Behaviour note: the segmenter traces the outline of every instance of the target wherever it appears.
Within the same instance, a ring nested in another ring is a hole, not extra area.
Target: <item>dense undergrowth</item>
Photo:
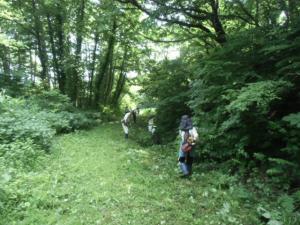
[[[224,219],[220,219],[218,216],[214,217],[212,224],[234,224],[237,222],[236,217],[244,217],[250,220],[243,224],[298,224],[300,221],[300,195],[298,189],[290,189],[281,183],[277,183],[275,178],[266,175],[258,166],[251,171],[244,170],[243,166],[239,167],[233,167],[232,164],[235,163],[235,159],[222,161],[207,157],[202,148],[204,147],[202,135],[201,135],[199,144],[195,150],[195,165],[194,174],[192,180],[196,182],[193,185],[201,190],[204,186],[212,191],[209,201],[216,201],[211,204],[220,204],[225,208],[222,211]],[[178,147],[179,139],[164,145],[154,145],[155,140],[149,133],[145,134],[147,118],[143,117],[138,120],[137,124],[132,124],[132,138],[142,146],[148,146],[148,150],[155,155],[153,160],[172,168],[176,157]],[[230,193],[225,199],[230,202],[221,202],[213,193],[219,191],[226,195]],[[252,209],[251,213],[238,209],[244,203],[246,208]],[[164,160],[167,156],[167,162],[160,162],[160,160]],[[231,210],[233,210],[235,216],[233,216]]]
[[[202,159],[214,161],[226,166],[232,173],[236,173],[245,178],[258,177],[268,183],[273,183],[275,189],[281,189],[298,196],[300,184],[299,177],[300,169],[299,158],[300,122],[299,118],[300,104],[299,78],[300,70],[299,62],[300,37],[299,26],[288,27],[282,26],[274,27],[266,25],[262,27],[254,28],[228,36],[228,42],[205,53],[200,49],[197,53],[190,48],[183,48],[181,57],[174,60],[165,60],[154,65],[144,80],[142,92],[148,97],[144,99],[144,104],[151,104],[156,106],[157,110],[156,120],[159,134],[166,143],[176,137],[180,117],[184,114],[191,114],[200,134],[200,150]]]
[[[57,91],[43,91],[26,97],[12,98],[3,94],[0,97],[0,162],[0,214],[3,215],[8,210],[15,207],[19,207],[19,196],[23,189],[17,185],[19,179],[29,176],[36,167],[41,167],[45,162],[44,160],[51,151],[52,141],[55,135],[92,127],[100,120],[99,115],[95,113],[84,113],[79,111],[74,108],[67,97],[58,93]]]
[[[106,123],[90,131],[83,131],[67,134],[56,138],[51,149],[52,154],[39,160],[42,164],[29,173],[24,173],[11,181],[8,186],[12,194],[9,198],[11,204],[6,206],[6,210],[2,211],[0,224],[64,224],[155,224],[176,224],[180,225],[191,224],[205,225],[209,224],[280,225],[296,225],[300,222],[299,214],[295,212],[296,202],[289,196],[279,190],[275,191],[266,184],[258,180],[249,180],[244,183],[238,175],[232,175],[220,164],[213,162],[202,162],[198,160],[194,165],[194,173],[190,180],[180,179],[176,161],[177,157],[178,144],[174,142],[167,145],[153,145],[146,148],[135,143],[143,135],[148,138],[145,127],[139,127],[138,132],[139,136],[132,134],[129,140],[125,140],[119,123],[115,124]],[[131,130],[137,130],[137,125],[132,125]]]
[[[201,128],[203,139],[203,149],[202,154],[220,161],[231,160],[232,167],[249,172],[253,169],[258,168],[276,183],[284,188],[288,185],[292,188],[299,187],[299,146],[298,142],[299,138],[299,70],[299,28],[288,30],[282,27],[275,29],[267,27],[263,29],[259,28],[232,36],[232,42],[221,49],[217,49],[204,59],[197,71],[196,80],[193,85],[193,90],[190,105],[194,110],[196,120]]]

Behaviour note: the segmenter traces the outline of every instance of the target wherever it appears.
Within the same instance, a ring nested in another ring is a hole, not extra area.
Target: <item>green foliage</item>
[[[162,140],[166,142],[172,140],[176,137],[180,119],[183,114],[190,114],[190,110],[187,105],[189,98],[189,77],[192,75],[187,72],[187,64],[180,59],[171,61],[166,60],[159,63],[152,68],[148,78],[143,82],[144,86],[142,92],[148,96],[143,105],[150,105],[156,108],[156,122],[158,135],[161,136]]]
[[[55,134],[91,127],[96,120],[118,120],[114,113],[117,104],[130,85],[136,85],[136,80],[125,79],[129,71],[137,71],[141,77],[143,89],[138,99],[143,99],[144,106],[156,107],[156,121],[158,135],[166,142],[174,140],[177,133],[179,119],[184,114],[193,115],[200,134],[199,155],[202,160],[222,162],[223,170],[241,174],[246,182],[251,179],[256,193],[248,194],[245,187],[238,186],[236,178],[213,171],[207,176],[196,174],[194,181],[208,182],[209,186],[203,187],[201,182],[196,182],[203,194],[195,186],[180,194],[179,201],[175,201],[169,195],[165,202],[175,204],[186,203],[186,198],[198,211],[180,213],[180,224],[221,224],[298,224],[299,196],[298,192],[300,171],[300,31],[299,27],[300,2],[295,0],[241,1],[193,1],[155,0],[83,1],[58,0],[6,1],[0,0],[0,88],[13,98],[0,95],[0,172],[4,174],[0,181],[0,210],[13,209],[20,216],[11,224],[22,223],[32,224],[44,219],[42,215],[35,215],[35,210],[50,210],[53,216],[50,223],[55,223],[57,218],[64,220],[66,214],[88,215],[87,209],[92,205],[98,213],[106,210],[97,208],[97,203],[102,202],[102,198],[81,202],[82,196],[51,193],[41,194],[39,189],[32,191],[31,176],[25,173],[20,175],[23,184],[17,180],[10,182],[13,177],[19,176],[19,171],[30,170],[45,150],[49,150]],[[171,156],[162,154],[178,146],[151,147],[169,161],[162,161],[142,149],[130,148],[125,157],[130,163],[121,166],[129,171],[132,164],[136,170],[140,169],[139,165],[131,163],[137,159],[148,169],[146,174],[151,178],[157,173],[153,183],[135,173],[131,181],[160,186],[161,180],[166,179],[182,187],[168,176],[174,171],[164,168],[172,164]],[[172,224],[176,224],[172,209],[160,204],[165,193],[156,192],[148,198],[158,200],[157,217],[148,223],[162,224],[170,222],[163,218],[166,209]],[[155,61],[155,51],[165,54],[161,48],[172,44],[177,48],[182,47],[181,56],[175,60]],[[130,223],[141,224],[142,211],[132,214],[139,218],[126,221],[130,216],[114,221],[119,212],[119,208],[99,222]],[[151,137],[143,133],[144,129],[134,127],[133,137],[142,145],[151,145]],[[64,175],[59,174],[53,179],[49,174],[43,174],[53,189],[66,181]],[[100,117],[78,111],[75,107],[94,107],[103,111]],[[272,187],[265,183],[276,184],[276,188],[295,191],[293,195],[279,193],[277,197],[272,195]],[[86,174],[75,178],[70,174],[62,191],[78,178],[84,184]],[[103,202],[113,208],[120,203],[113,195]],[[69,223],[96,223],[88,218],[84,222],[79,216]],[[144,155],[150,155],[160,163],[152,167],[146,163],[153,162]],[[85,208],[80,203],[75,211],[68,202],[86,203]],[[77,145],[68,144],[66,149],[71,150],[81,144],[72,139]],[[174,185],[174,199],[178,200],[178,186]],[[127,176],[117,166],[114,171],[121,176]],[[256,194],[261,195],[263,203],[257,204]],[[118,196],[126,202],[133,202],[128,197]],[[77,162],[88,153],[79,148],[82,153]],[[204,222],[198,215],[208,215]],[[149,212],[138,202],[137,207]],[[39,177],[37,183],[47,183]],[[125,147],[120,144],[116,150],[121,150]],[[144,194],[143,186],[139,186],[139,191]],[[32,217],[26,218],[27,209]],[[165,43],[159,46],[151,42]],[[128,203],[120,206],[128,209]],[[99,185],[91,182],[92,188]],[[96,195],[91,188],[91,197]],[[133,8],[144,10],[145,14]],[[112,181],[106,188],[113,186]]]
[[[63,95],[57,90],[45,91],[41,90],[43,91],[32,91],[29,93],[30,95],[28,102],[37,105],[41,108],[48,111],[53,112],[69,111],[73,111],[75,110],[71,103],[70,99],[67,95]]]
[[[125,141],[120,130],[120,124],[106,123],[88,132],[84,131],[68,134],[56,138],[52,154],[44,160],[45,166],[30,173],[19,174],[18,177],[13,177],[11,172],[6,170],[6,180],[10,179],[9,184],[1,178],[0,207],[5,203],[2,211],[0,224],[40,224],[57,223],[70,224],[78,222],[86,224],[125,224],[129,222],[133,224],[193,224],[206,225],[208,221],[212,224],[266,224],[271,221],[277,221],[283,224],[297,225],[300,217],[294,211],[294,201],[290,196],[279,193],[266,192],[267,185],[260,182],[261,188],[254,191],[252,182],[241,184],[239,176],[233,176],[219,170],[219,164],[195,163],[193,176],[186,180],[178,178],[178,167],[176,163],[177,144],[171,144],[146,148],[137,144],[132,137]],[[146,135],[147,130],[139,130],[140,134]],[[109,155],[106,147],[110,143]],[[262,215],[271,219],[265,220]],[[258,208],[264,208],[258,212]]]
[[[54,134],[55,134],[55,130],[51,128],[49,121],[44,116],[48,114],[39,110],[38,107],[32,107],[28,108],[26,102],[20,99],[12,99],[5,96],[1,96],[2,100],[2,109],[0,123],[0,140],[5,143],[9,143],[18,140],[23,140],[29,138],[33,140],[37,144],[45,148],[49,147]]]
[[[233,157],[236,163],[232,163],[233,169],[245,165],[245,171],[257,166],[271,177],[275,183],[285,185],[298,177],[299,165],[299,146],[298,142],[299,138],[298,116],[300,99],[299,98],[299,69],[296,65],[299,61],[299,33],[297,29],[287,32],[283,29],[271,30],[265,29],[263,34],[263,28],[257,28],[233,36],[230,42],[220,49],[216,49],[207,56],[203,58],[198,66],[196,79],[193,85],[192,94],[190,105],[195,114],[195,119],[200,126],[201,142],[200,155],[204,158],[212,158],[223,161]],[[288,172],[292,176],[285,176]]]
[[[86,113],[75,110],[72,106],[69,99],[55,91],[43,92],[35,96],[33,95],[27,98],[12,98],[4,95],[0,95],[0,143],[0,187],[0,216],[11,208],[16,208],[21,211],[28,207],[30,203],[21,199],[27,198],[29,186],[24,189],[24,184],[19,183],[22,178],[30,176],[39,168],[37,165],[42,166],[46,151],[50,152],[55,134],[89,128],[97,124],[96,120],[99,119],[99,115],[95,113]]]
[[[290,126],[296,128],[300,129],[300,111],[299,113],[295,113],[288,115],[284,117],[283,118],[282,120],[289,123]]]
[[[0,147],[0,156],[4,162],[4,166],[7,168],[14,168],[30,170],[40,161],[40,157],[43,155],[43,151],[41,150],[40,146],[36,145],[33,140],[29,139],[25,139],[27,140],[17,140],[14,142],[6,144],[1,144]]]
[[[241,113],[249,111],[254,108],[261,114],[265,114],[269,112],[271,104],[275,101],[281,101],[280,94],[283,92],[281,91],[286,89],[291,88],[292,84],[285,81],[262,81],[254,83],[248,84],[239,91],[235,90],[231,90],[235,93],[231,93],[227,94],[232,98],[232,94],[237,94],[236,98],[233,100],[227,99],[231,102],[226,108],[231,114],[237,113]]]
[[[75,114],[71,114],[69,118],[69,124],[73,131],[74,130],[85,129],[90,128],[96,124],[97,124],[97,122],[87,117],[87,115],[83,113],[73,113]]]
[[[129,129],[130,130],[129,134],[131,139],[132,139],[140,145],[146,147],[152,146],[157,143],[156,142],[155,138],[158,138],[156,137],[151,135],[151,134],[148,130],[148,121],[150,117],[147,113],[145,114],[141,115],[138,115],[136,123],[131,123]]]
[[[21,161],[23,156],[24,158],[23,162],[25,165],[28,159],[25,159],[27,154],[33,154],[34,148],[38,152],[42,149],[47,150],[51,146],[52,140],[55,134],[81,129],[89,128],[95,124],[94,119],[87,117],[90,115],[79,112],[73,112],[65,111],[72,109],[70,101],[68,98],[54,91],[48,93],[44,92],[39,95],[31,97],[25,100],[20,98],[19,99],[13,98],[3,95],[0,96],[1,106],[0,111],[1,115],[0,120],[0,141],[5,144],[1,147],[5,149],[12,149],[11,151],[5,150],[3,154],[6,155],[12,154],[11,157],[6,157],[12,164]],[[20,159],[16,160],[13,157],[18,157],[19,154]],[[16,152],[17,146],[19,146],[19,152]],[[29,168],[32,163],[28,163]]]

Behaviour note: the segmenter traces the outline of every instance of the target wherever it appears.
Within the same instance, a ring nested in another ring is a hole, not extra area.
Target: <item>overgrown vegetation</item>
[[[30,174],[19,176],[17,180],[11,182],[9,188],[15,194],[11,196],[11,206],[7,204],[0,224],[28,224],[33,225],[42,223],[67,224],[161,224],[197,224],[201,225],[234,224],[260,225],[267,224],[286,224],[295,225],[299,223],[299,215],[293,211],[298,203],[292,198],[280,190],[275,194],[269,186],[256,181],[248,184],[242,184],[236,175],[232,176],[221,170],[217,163],[205,163],[197,164],[193,176],[190,180],[183,180],[178,177],[179,173],[176,162],[178,143],[145,148],[135,143],[135,139],[131,138],[125,143],[119,124],[110,124],[106,123],[88,132],[84,131],[69,134],[56,138],[52,149],[53,154],[43,161],[46,165]],[[146,136],[146,129],[139,131]],[[109,151],[102,146],[110,145]]]
[[[284,27],[275,31],[271,30],[263,34],[259,29],[255,29],[235,38],[232,43],[213,53],[202,61],[196,80],[193,85],[193,92],[190,104],[195,114],[195,118],[201,128],[203,155],[223,161],[234,158],[232,163],[235,168],[245,167],[249,170],[259,167],[270,178],[284,186],[298,181],[299,161],[295,154],[300,150],[297,143],[292,144],[297,127],[297,114],[299,110],[299,70],[297,66],[299,55],[294,52],[299,50],[299,29],[294,29],[288,32]],[[284,176],[288,171],[289,177]]]
[[[197,152],[199,162],[214,165],[209,176],[221,180],[212,185],[219,186],[222,193],[222,178],[226,187],[228,199],[218,192],[218,198],[226,198],[227,202],[218,203],[224,206],[210,223],[245,223],[246,219],[238,209],[240,200],[244,198],[243,206],[254,203],[256,208],[249,213],[249,221],[254,224],[297,224],[300,204],[300,155],[300,2],[295,0],[132,0],[62,0],[17,0],[0,0],[0,102],[0,171],[3,175],[0,181],[0,209],[27,208],[29,203],[18,196],[29,196],[27,188],[23,194],[17,183],[41,165],[52,148],[52,140],[55,135],[88,128],[100,121],[119,121],[126,104],[154,109],[157,128],[155,135],[164,144],[159,147],[160,155],[169,150],[169,146],[176,139],[179,119],[184,114],[191,115],[200,135]],[[131,128],[131,136],[135,138],[136,142],[149,148],[155,142],[151,136],[144,133],[149,115]],[[232,208],[236,209],[239,215],[229,216]],[[217,209],[212,202],[205,210]],[[45,203],[45,207],[56,208],[55,204]],[[253,191],[255,196],[247,195],[245,189]],[[242,190],[229,192],[238,185]],[[191,222],[192,215],[182,220]],[[264,199],[262,204],[257,203],[259,198]],[[238,201],[234,193],[242,196]],[[168,223],[165,219],[156,223]],[[195,205],[204,199],[198,198]]]
[[[44,159],[50,151],[53,139],[55,134],[65,133],[81,129],[89,128],[97,124],[96,117],[100,116],[94,114],[94,119],[87,114],[76,110],[72,105],[68,97],[60,94],[56,91],[47,92],[43,91],[26,98],[13,98],[2,94],[0,97],[0,116],[0,171],[1,177],[0,182],[1,186],[0,191],[0,205],[1,213],[5,213],[7,209],[18,203],[18,192],[22,190],[15,187],[11,189],[11,182],[15,183],[24,176],[29,176],[34,169],[42,165]]]
[[[275,184],[285,188],[299,189],[299,152],[298,135],[299,131],[298,116],[300,108],[299,85],[300,33],[298,17],[294,16],[299,14],[299,4],[293,1],[282,1],[280,6],[273,1],[267,1],[271,8],[264,8],[265,4],[252,1],[233,1],[229,3],[218,1],[207,2],[207,8],[202,7],[195,1],[182,3],[181,8],[179,3],[162,4],[148,0],[158,7],[153,9],[138,1],[128,1],[156,19],[167,21],[180,25],[182,21],[173,14],[182,13],[192,20],[186,20],[182,26],[190,26],[202,31],[206,28],[199,25],[200,21],[209,20],[209,17],[199,17],[199,21],[194,21],[197,15],[210,14],[209,6],[212,10],[211,14],[221,19],[221,13],[230,15],[233,11],[238,15],[245,13],[249,16],[253,23],[246,21],[242,23],[228,24],[229,17],[223,19],[223,29],[226,39],[220,39],[217,28],[215,35],[200,39],[200,43],[204,42],[205,46],[199,47],[199,43],[191,41],[189,45],[182,47],[180,57],[174,60],[165,59],[160,63],[152,64],[152,68],[148,72],[148,77],[144,79],[142,92],[146,94],[145,104],[155,105],[157,109],[156,119],[159,133],[166,140],[174,139],[176,133],[180,116],[185,113],[193,115],[195,124],[199,127],[201,139],[200,155],[203,160],[215,160],[219,162],[227,162],[231,170],[247,176],[253,172],[256,176],[260,175],[265,179],[271,179]],[[220,12],[214,11],[214,2],[219,8]],[[295,9],[280,8],[293,5]],[[239,24],[239,28],[231,26]],[[255,172],[259,168],[259,174]]]

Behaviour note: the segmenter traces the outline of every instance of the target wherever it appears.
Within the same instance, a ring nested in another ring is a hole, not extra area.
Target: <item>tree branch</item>
[[[0,17],[0,19],[1,19],[12,22],[16,23],[16,24],[21,26],[22,28],[28,31],[29,31],[30,34],[35,35],[36,34],[35,31],[27,27],[23,24],[21,23],[17,20],[11,19],[4,17]]]
[[[161,21],[167,22],[171,24],[177,24],[185,27],[192,28],[196,28],[200,29],[205,32],[211,34],[211,30],[206,27],[200,23],[190,23],[183,21],[177,19],[173,17],[171,18],[162,18],[161,16],[157,15],[156,15],[152,12],[151,12],[147,9],[138,3],[137,0],[116,0],[122,3],[128,3],[133,5],[151,17],[152,17]]]
[[[254,17],[245,7],[243,3],[239,0],[234,0],[233,2],[237,3],[241,9],[245,14],[247,16],[254,22],[257,27],[259,27],[259,23],[258,22]]]
[[[140,35],[146,39],[156,43],[175,43],[184,42],[188,41],[192,39],[199,38],[197,37],[189,37],[184,39],[170,40],[161,40],[152,38],[145,35],[141,33],[139,33]]]

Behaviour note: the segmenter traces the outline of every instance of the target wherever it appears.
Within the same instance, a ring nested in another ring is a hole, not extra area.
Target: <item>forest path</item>
[[[106,124],[89,131],[82,131],[61,136],[56,139],[53,152],[46,161],[48,165],[41,171],[31,174],[25,182],[30,193],[30,200],[18,214],[18,220],[9,224],[45,225],[49,224],[72,225],[87,224],[114,224],[118,225],[129,224],[141,225],[146,224],[176,224],[180,225],[191,224],[241,224],[246,220],[249,209],[240,205],[233,196],[236,195],[229,189],[223,190],[220,184],[223,175],[216,172],[197,174],[196,172],[191,179],[180,179],[176,163],[177,148],[155,147],[144,149],[133,141],[124,139],[120,124]],[[244,223],[248,225],[252,223]]]

